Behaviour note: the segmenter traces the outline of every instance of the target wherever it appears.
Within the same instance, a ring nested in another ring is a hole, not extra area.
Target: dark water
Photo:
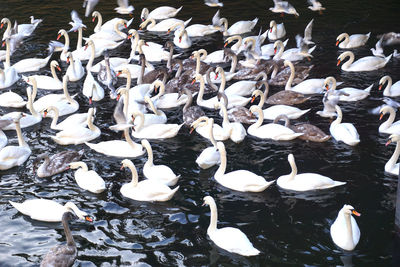
[[[390,74],[394,81],[400,79],[400,62],[394,59],[383,69],[367,73],[343,73],[336,65],[336,59],[340,52],[334,45],[336,36],[342,32],[357,33],[373,32],[368,46],[355,50],[356,57],[370,55],[369,48],[375,46],[376,34],[400,30],[398,15],[400,4],[397,0],[387,1],[323,1],[327,11],[321,16],[306,9],[306,1],[292,1],[300,15],[298,19],[286,15],[284,20],[289,39],[289,46],[293,48],[295,33],[302,33],[310,19],[315,18],[313,39],[318,45],[311,63],[315,65],[310,77],[325,77],[333,75],[347,85],[362,88],[375,83],[370,98],[354,103],[341,103],[345,121],[354,123],[360,134],[361,142],[357,147],[351,147],[333,140],[320,144],[308,143],[298,140],[287,142],[263,141],[248,136],[240,145],[225,141],[228,154],[228,171],[246,168],[271,180],[290,172],[286,154],[294,153],[300,172],[317,172],[341,181],[348,181],[346,186],[328,191],[298,194],[285,192],[274,185],[261,193],[239,193],[222,187],[212,178],[216,168],[200,171],[194,161],[196,157],[209,142],[183,129],[176,138],[152,142],[156,164],[166,164],[182,176],[179,181],[180,189],[171,201],[163,203],[149,203],[133,201],[122,197],[119,191],[122,184],[130,181],[130,173],[119,169],[121,160],[97,154],[86,147],[85,162],[105,179],[108,189],[97,196],[81,189],[75,184],[72,171],[44,179],[36,177],[32,170],[32,163],[37,154],[47,151],[53,153],[68,149],[82,149],[85,145],[64,147],[56,145],[49,137],[55,133],[49,129],[50,122],[47,118],[38,125],[22,131],[34,153],[23,166],[0,172],[0,220],[1,224],[0,247],[0,266],[37,266],[45,253],[53,246],[65,240],[61,224],[38,222],[20,214],[8,204],[9,200],[21,202],[26,199],[42,197],[64,203],[71,199],[82,209],[94,215],[96,219],[93,224],[74,222],[71,227],[79,252],[75,266],[163,265],[168,266],[349,266],[351,260],[355,266],[385,266],[396,265],[392,260],[398,251],[394,247],[394,208],[397,179],[384,173],[384,166],[395,146],[384,147],[388,136],[378,134],[379,116],[369,114],[368,109],[382,104],[382,93],[377,91],[377,83],[383,75]],[[12,57],[12,63],[27,57],[45,56],[48,42],[55,39],[59,29],[68,27],[70,9],[77,9],[82,16],[81,1],[0,1],[0,15],[27,24],[30,14],[45,20]],[[205,195],[212,195],[217,201],[220,227],[230,226],[239,227],[262,253],[258,256],[249,258],[233,255],[218,248],[205,236],[209,221],[209,208],[200,206]],[[351,204],[363,215],[357,219],[361,232],[361,239],[354,252],[344,252],[335,246],[330,237],[329,228],[343,204]],[[279,16],[268,11],[273,1],[232,1],[226,1],[221,13],[231,21],[260,17],[255,33],[261,25],[265,29],[271,19],[282,20]],[[202,1],[134,1],[135,21],[132,27],[137,28],[140,11],[145,6],[151,10],[160,5],[185,6],[177,18],[186,19],[193,16],[192,23],[208,23],[216,10],[203,5]],[[95,123],[102,129],[102,135],[96,141],[117,139],[120,135],[108,131],[114,104],[107,99],[95,104],[98,110]],[[316,111],[322,109],[321,96],[316,96],[300,107],[313,109],[301,120],[312,122],[328,133],[330,122],[315,115]],[[222,37],[216,34],[209,37],[196,39],[192,48],[185,51],[185,55],[198,48],[205,47],[211,51],[223,47]],[[97,8],[106,20],[114,17],[115,1],[101,1]],[[162,42],[172,37],[164,34],[144,34],[145,39]],[[181,110],[166,111],[171,123],[181,121]],[[129,55],[129,43],[110,53],[125,57]],[[87,111],[88,104],[85,96],[77,95],[81,111]],[[24,93],[26,85],[20,80],[11,90]],[[140,174],[146,157],[133,160]],[[71,92],[79,92],[83,82],[70,84]],[[83,22],[88,26],[85,36],[90,34],[94,26],[86,17]],[[7,132],[11,144],[17,142],[14,132]],[[385,54],[391,53],[393,47],[385,48]],[[0,109],[1,115],[10,109]],[[72,34],[72,45],[77,38]],[[220,120],[215,113],[208,114]]]

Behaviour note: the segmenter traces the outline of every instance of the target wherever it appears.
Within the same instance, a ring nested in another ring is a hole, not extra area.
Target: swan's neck
[[[199,105],[204,101],[203,98],[204,93],[205,89],[205,85],[204,80],[203,78],[200,78],[200,86],[198,95],[196,101],[197,105]]]
[[[347,236],[346,240],[350,247],[353,247],[354,245],[352,227],[351,219],[351,215],[349,214],[344,214],[346,227]]]
[[[349,58],[349,60],[344,63],[343,62],[342,68],[344,69],[348,69],[354,61],[354,54],[352,53],[348,53],[346,57],[348,56]]]
[[[341,109],[338,109],[336,110],[337,114],[337,118],[330,124],[333,125],[337,125],[341,123],[342,121],[343,114],[342,113]]]
[[[59,82],[61,82],[58,77],[56,73],[56,69],[54,65],[52,64],[50,64],[50,68],[53,79]],[[71,64],[73,65],[73,63],[71,60]],[[37,93],[37,88],[36,91]],[[36,94],[35,95],[36,97]]]
[[[121,93],[122,93],[124,97],[123,100],[124,104],[123,111],[126,117],[128,116],[129,97],[129,89],[123,89]],[[130,78],[128,78],[127,81],[127,88],[128,88],[128,83],[130,83]],[[128,76],[130,76],[129,74]],[[130,84],[129,85],[130,87]]]
[[[392,80],[389,76],[386,80],[387,82],[387,86],[385,88],[383,93],[385,94],[383,95],[390,95],[390,90],[392,86]]]
[[[383,123],[381,127],[383,127],[385,129],[389,128],[393,123],[395,119],[395,117],[396,115],[394,110],[393,109],[389,109],[389,116],[387,120]]]
[[[238,61],[237,56],[236,54],[232,54],[231,57],[232,58],[230,71],[228,72],[233,73],[234,73],[236,69]]]
[[[27,107],[28,109],[34,117],[41,117],[41,115],[34,109],[33,104],[33,100],[32,96],[34,95],[32,93],[29,89],[28,96],[28,100]]]
[[[289,180],[293,180],[294,178],[297,174],[297,168],[296,164],[294,160],[290,160],[289,163],[291,167],[291,172],[288,177],[289,177]]]
[[[10,37],[11,35],[11,21],[7,18],[5,18],[6,24],[7,24],[7,28],[5,32],[6,34],[6,36]]]
[[[259,95],[260,97],[260,101],[258,105],[258,107],[262,110],[264,104],[266,99],[266,94],[268,94],[268,88],[266,88],[264,93],[261,92]]]
[[[77,167],[77,168],[81,168],[83,171],[87,172],[88,170],[88,165],[87,167],[86,163],[82,162],[79,162],[75,163]]]
[[[291,72],[288,80],[285,87],[285,90],[291,90],[292,86],[292,84],[295,74],[295,69],[293,65],[293,64],[290,63],[289,65],[290,69]]]
[[[105,63],[106,71],[107,79],[109,82],[112,78],[110,65],[109,58],[107,58],[105,59]]]
[[[179,63],[179,66],[177,71],[175,75],[175,78],[179,78],[181,76],[183,69],[183,64],[181,63]]]
[[[131,137],[129,131],[129,129],[124,129],[124,136],[126,141],[133,149],[137,149],[140,145],[134,142]]]
[[[278,59],[281,59],[282,56],[284,51],[284,47],[283,43],[279,41],[278,43],[279,49],[279,50],[276,56]]]
[[[242,40],[243,40],[241,36],[238,35],[230,38],[234,38],[232,39],[237,41],[236,42],[234,45],[232,45],[231,49],[235,51],[239,50],[242,44]]]
[[[82,41],[83,37],[82,39],[83,35],[82,32],[82,28],[81,26],[78,30],[78,37],[77,44],[77,48],[76,48],[77,50],[82,48]]]
[[[395,150],[392,155],[391,157],[387,163],[387,165],[394,166],[395,166],[396,163],[400,155],[400,141],[397,141]]]
[[[56,128],[57,126],[57,124],[59,116],[59,111],[58,109],[53,107],[49,107],[48,110],[48,111],[52,110],[53,111],[55,115],[53,116],[51,124],[51,128]]]
[[[146,165],[150,167],[153,166],[153,153],[151,145],[146,144],[145,147],[146,150],[148,155],[148,158],[145,164]]]
[[[134,38],[131,42],[131,50],[130,54],[129,61],[134,58],[134,57],[136,53],[136,51],[138,47],[139,38],[139,34],[136,32],[135,31]]]
[[[15,124],[15,125],[18,141],[19,146],[24,147],[28,147],[28,146],[23,137],[22,132],[20,125],[20,123],[18,122],[16,123]]]
[[[101,17],[100,13],[97,14],[97,19],[98,19],[97,23],[94,29],[94,32],[97,32],[101,30],[102,24],[102,15]]]
[[[147,25],[150,21],[150,25],[147,26],[148,30],[149,29],[153,28],[156,24],[155,19],[151,18],[146,19],[149,21],[145,24]]]
[[[225,148],[224,147],[221,149],[219,149],[220,157],[220,165],[216,172],[214,176],[217,177],[223,176],[225,173],[227,163],[226,152]]]
[[[139,111],[137,111],[135,116],[139,116],[140,118],[139,124],[136,128],[135,126],[136,130],[135,128],[136,131],[140,131],[143,126],[144,126],[144,122],[145,118],[143,113]]]
[[[63,91],[64,95],[68,102],[72,104],[72,103],[76,102],[70,95],[68,91],[68,86],[67,88],[68,82],[68,80],[67,79],[63,79]]]
[[[223,71],[220,72],[221,78],[221,83],[219,89],[219,91],[217,92],[223,93],[225,89],[226,81],[226,79],[225,72]]]
[[[221,103],[220,106],[221,111],[222,109],[223,116],[223,120],[222,124],[225,129],[225,125],[226,126],[228,127],[230,124],[228,117],[227,110],[224,104]]]
[[[256,112],[258,112],[258,117],[257,121],[252,125],[254,125],[253,127],[257,129],[258,128],[262,125],[264,118],[263,112],[260,108],[260,110]]]
[[[70,246],[75,246],[75,243],[69,227],[68,221],[66,220],[62,220],[62,222],[64,230],[66,237],[67,245]]]
[[[136,187],[138,183],[138,175],[137,170],[133,164],[134,163],[131,162],[127,163],[127,167],[130,169],[132,176],[132,180],[130,184],[134,187]]]
[[[95,56],[95,46],[93,42],[90,42],[89,44],[91,47],[91,54],[88,62],[86,68],[88,72],[91,70],[93,62],[94,62]]]
[[[207,84],[212,87],[214,91],[218,91],[218,87],[212,82],[210,77],[211,73],[211,68],[207,71],[206,76]]]
[[[208,128],[209,126],[209,138],[212,144],[215,148],[217,148],[217,144],[215,139],[214,136],[213,131],[213,127],[214,123],[208,122],[209,123]]]
[[[64,47],[62,53],[66,54],[68,51],[70,45],[70,41],[69,36],[67,32],[64,32],[63,34],[65,41]]]
[[[209,204],[211,214],[209,228],[208,226],[207,233],[211,233],[217,230],[217,223],[218,219],[217,208],[216,204],[214,201],[210,203]]]
[[[95,131],[97,127],[93,124],[93,110],[90,112],[89,113],[87,117],[87,123],[88,127],[91,131]]]
[[[145,71],[145,65],[146,61],[145,63],[146,60],[144,58],[141,62],[141,71],[138,79],[137,82],[138,85],[143,84],[143,80]]]
[[[123,24],[120,22],[118,22],[114,24],[114,31],[121,37],[125,39],[126,38],[125,33],[124,33],[119,29],[119,25]]]
[[[6,60],[4,66],[4,68],[9,68],[11,66],[10,63],[10,53],[11,55],[10,46],[10,42],[8,38],[6,40]]]
[[[221,18],[220,21],[224,26],[224,28],[223,35],[226,36],[228,35],[228,31],[227,33],[228,27],[228,22],[226,18]]]
[[[188,108],[192,105],[193,99],[193,97],[190,91],[188,90],[186,93],[187,96],[187,100],[183,108],[183,112],[186,112]]]
[[[200,72],[200,62],[201,64],[200,59],[200,53],[197,53],[195,57],[196,59],[196,64],[195,75],[199,74]]]

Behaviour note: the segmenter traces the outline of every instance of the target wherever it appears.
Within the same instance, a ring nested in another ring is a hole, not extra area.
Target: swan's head
[[[191,126],[190,133],[192,133],[195,128],[199,127],[203,127],[207,125],[209,121],[209,118],[206,116],[202,116],[198,118],[198,119],[191,123],[190,128]]]
[[[277,25],[275,21],[273,20],[271,20],[270,23],[270,32],[272,32],[273,27],[276,27]]]
[[[150,88],[152,88],[155,90],[153,91],[157,93],[158,90],[162,90],[160,89],[165,87],[164,83],[160,80],[156,79],[158,80],[156,80],[151,84]]]
[[[58,40],[62,37],[60,36],[68,35],[67,31],[63,29],[61,29],[58,31],[57,40]]]
[[[65,207],[69,210],[75,213],[75,214],[79,219],[91,222],[93,222],[93,217],[89,215],[85,212],[79,209],[75,204],[71,202],[67,202],[64,206]]]
[[[134,29],[130,29],[128,32],[127,39],[130,39],[137,34],[137,31]]]
[[[192,80],[191,84],[193,84],[197,81],[203,81],[201,80],[205,81],[204,80],[202,75],[198,73],[199,74],[196,74],[194,78]]]
[[[349,51],[346,51],[339,55],[337,59],[338,59],[337,66],[339,66],[342,61],[347,57],[349,56],[349,57],[353,56],[354,58],[354,56],[353,52]]]
[[[87,46],[93,46],[94,48],[94,44],[93,40],[89,39],[88,39],[84,47],[84,51],[85,50],[89,47]]]
[[[273,45],[274,50],[274,54],[278,53],[277,52],[277,49],[281,47],[282,45],[283,47],[283,42],[279,40],[278,40],[274,42],[274,47]]]
[[[350,205],[345,204],[341,210],[340,212],[344,213],[345,214],[351,215],[352,214],[356,216],[361,216],[361,214],[359,213]]]
[[[143,7],[141,14],[141,18],[142,22],[146,20],[149,14],[149,10],[145,7],[144,9]]]
[[[134,163],[130,160],[129,159],[125,159],[121,161],[122,167],[121,165],[121,170],[130,166],[131,166],[135,167]]]
[[[217,142],[217,147],[218,151],[225,151],[225,146],[223,142]]]
[[[289,66],[290,67],[294,66],[293,65],[293,63],[291,61],[287,60],[284,61],[284,66],[287,67]]]
[[[50,64],[51,67],[55,68],[59,71],[61,71],[61,69],[58,62],[54,60],[52,60]],[[31,76],[30,75],[29,80],[32,80],[33,82],[34,77],[35,76]]]
[[[66,61],[68,65],[70,62],[73,62],[73,57],[72,52],[68,52],[66,56]]]
[[[249,102],[253,103],[257,97],[262,95],[263,94],[261,90],[257,89],[253,91],[251,101]]]
[[[30,83],[34,86],[37,86],[37,81],[35,77],[36,76],[30,76],[26,78],[26,82],[29,83]]]
[[[338,46],[341,41],[347,37],[348,39],[349,35],[346,33],[341,33],[338,37],[337,35],[336,42],[336,46]]]
[[[394,108],[388,105],[386,105],[382,107],[379,112],[380,113],[380,117],[379,120],[381,120],[385,114],[389,112],[392,113],[394,112],[395,114],[395,110],[393,109]]]
[[[25,114],[21,112],[19,113],[18,113],[16,117],[13,119],[12,119],[15,124],[19,124],[20,123],[20,119],[23,117],[25,117]]]
[[[388,146],[390,143],[395,142],[399,142],[400,140],[400,135],[395,134],[391,134],[393,135],[390,135],[388,140],[385,145]]]
[[[101,17],[101,14],[97,11],[93,11],[92,14],[92,22],[94,22],[96,18],[97,17]]]
[[[328,76],[330,77],[327,77],[324,81],[323,87],[327,89],[325,90],[329,90],[331,84],[336,83],[336,79],[332,76]]]
[[[75,169],[82,168],[86,167],[87,170],[87,166],[86,163],[85,163],[81,161],[77,162],[73,162],[69,163],[69,168],[71,169]]]
[[[379,84],[379,90],[381,90],[383,86],[386,82],[392,81],[391,77],[389,75],[385,75],[387,76],[384,76],[380,79]]]
[[[249,108],[251,109],[249,109],[252,114],[256,113],[260,114],[262,112],[261,108],[256,105],[254,105]]]
[[[213,197],[209,196],[205,196],[203,199],[203,201],[204,201],[202,206],[208,205],[209,206],[216,203],[215,202],[215,201]]]

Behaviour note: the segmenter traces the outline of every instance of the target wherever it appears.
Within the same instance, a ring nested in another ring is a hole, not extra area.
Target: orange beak
[[[85,216],[85,221],[92,222],[93,222],[93,219],[89,216]]]
[[[140,27],[139,28],[138,30],[142,30],[144,28]]]
[[[382,84],[380,85],[379,86],[378,90],[381,90],[383,86]]]
[[[252,98],[250,102],[253,103],[256,97],[254,96],[252,96]]]
[[[68,56],[66,60],[67,64],[69,64],[70,60],[70,58]]]
[[[384,114],[382,113],[381,112],[379,119],[380,120],[382,120]]]
[[[189,132],[191,135],[194,130],[194,127],[191,127]]]
[[[124,27],[127,28],[127,24],[125,23],[124,22]]]
[[[391,142],[391,140],[388,140],[385,144],[385,146],[388,146]]]
[[[193,77],[191,84],[193,85],[196,81],[195,77],[194,79]]]
[[[361,217],[361,214],[354,210],[352,210],[352,214],[354,214],[354,215],[359,217],[360,215]]]
[[[181,43],[182,37],[179,37],[179,43]]]
[[[91,106],[92,102],[92,97],[89,97],[89,103]]]
[[[44,111],[44,117],[46,117],[48,113],[47,111]]]
[[[228,42],[225,42],[224,45],[224,49],[228,44]]]
[[[121,96],[120,94],[117,94],[116,100],[119,101],[119,100]]]
[[[337,66],[339,66],[341,62],[340,58],[339,60],[338,58]]]
[[[274,54],[276,54],[277,50],[277,48],[274,48]]]
[[[95,17],[93,17],[92,20],[93,23],[95,21]]]
[[[59,71],[61,71],[61,68],[58,66],[56,66],[56,69]]]
[[[327,91],[328,89],[329,91],[329,85],[327,83],[325,87]]]
[[[270,32],[272,32],[272,28],[270,28]]]
[[[132,34],[129,34],[127,37],[128,40],[132,38]]]
[[[123,164],[120,168],[120,170],[123,170],[124,168]]]
[[[2,43],[2,47],[4,47],[6,43],[4,40]]]
[[[61,36],[61,34],[58,34],[57,36],[57,40],[59,40]]]
[[[1,23],[0,28],[0,29],[3,28],[4,24],[5,23]]]
[[[167,33],[168,35],[171,31],[169,28],[167,31]]]
[[[160,87],[156,86],[154,88],[155,93],[157,93],[157,92],[159,88]]]
[[[337,40],[336,45],[337,47],[339,43],[339,40]]]
[[[122,73],[122,71],[118,71],[116,74],[117,77],[121,75]]]

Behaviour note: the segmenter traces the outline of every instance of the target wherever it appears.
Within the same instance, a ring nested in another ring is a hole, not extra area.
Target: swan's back
[[[360,238],[360,230],[355,219],[350,215],[351,226],[352,230],[352,236],[353,240],[351,240],[352,244],[349,243],[350,236],[349,235],[347,230],[345,217],[340,211],[338,215],[338,216],[334,222],[331,226],[330,231],[331,237],[335,244],[344,249],[349,250],[353,250],[358,243]]]
[[[295,176],[294,180],[291,182],[287,184],[290,184],[292,188],[296,188],[292,190],[302,191],[318,189],[325,189],[329,188],[346,184],[346,182],[341,182],[335,181],[328,177],[315,173],[303,173]]]
[[[260,192],[266,189],[273,182],[267,182],[263,177],[246,170],[238,170],[231,172],[227,173],[220,176],[218,175],[214,178],[222,185],[228,188],[239,191],[245,192],[249,191],[254,192]]]
[[[77,249],[75,245],[60,245],[51,249],[45,256],[42,261],[40,265],[42,267],[65,267],[72,266],[77,256]]]
[[[331,135],[337,140],[345,142],[346,144],[350,144],[352,145],[356,144],[360,142],[359,135],[356,129],[353,124],[349,123],[341,123],[337,125],[331,125],[330,128]]]
[[[37,173],[38,177],[46,177],[54,175],[63,171],[64,171],[69,168],[69,163],[75,161],[79,161],[79,160],[82,156],[84,152],[83,150],[82,150],[78,152],[74,151],[63,151],[59,153],[55,154],[49,158],[49,164],[44,163],[38,168]]]
[[[214,231],[208,232],[208,234],[214,243],[218,246],[230,252],[236,253],[241,255],[248,256],[258,255],[261,252],[255,248],[254,248],[252,244],[244,233],[240,230],[236,228],[230,227],[224,227],[226,228],[217,229]]]
[[[22,203],[18,203],[10,201],[10,204],[20,212],[25,215],[29,216],[33,219],[41,221],[53,222],[57,222],[61,221],[63,214],[66,210],[65,207],[58,203],[57,202],[45,199],[31,199],[26,201]]]

